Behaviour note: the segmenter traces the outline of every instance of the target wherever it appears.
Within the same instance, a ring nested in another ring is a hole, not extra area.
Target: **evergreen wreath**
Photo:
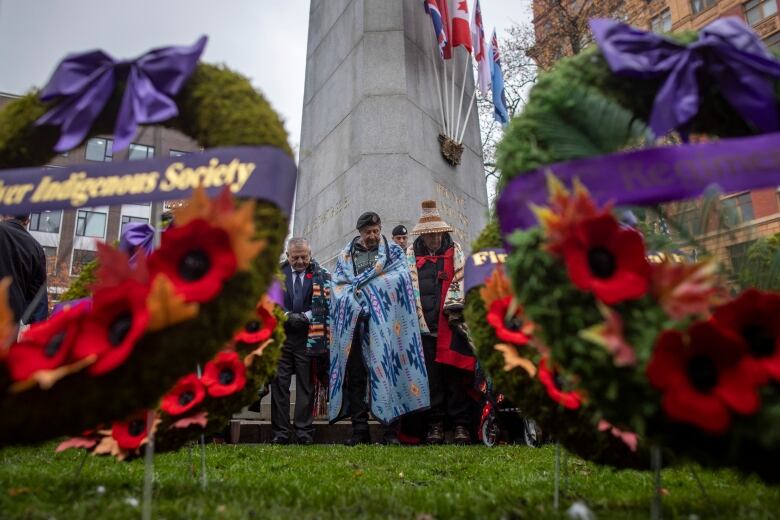
[[[151,332],[137,326],[133,328],[134,340],[127,357],[94,373],[95,364],[71,354],[85,343],[78,341],[78,334],[53,364],[30,365],[13,377],[10,368],[18,346],[0,349],[0,444],[37,442],[62,435],[77,435],[95,425],[123,419],[138,410],[154,407],[160,396],[193,367],[212,358],[253,313],[256,302],[273,280],[289,221],[278,206],[263,200],[234,209],[235,219],[223,224],[232,238],[240,237],[241,244],[227,244],[236,261],[247,265],[224,270],[220,283],[192,291],[160,282],[157,290],[185,306],[198,301],[197,320],[190,315]],[[199,64],[178,94],[173,97],[180,114],[164,124],[193,138],[204,148],[266,145],[276,147],[292,156],[280,118],[246,78],[223,67]],[[53,148],[59,136],[56,127],[33,124],[51,108],[51,104],[42,102],[35,91],[0,109],[0,168],[44,165],[55,156]],[[213,204],[233,207],[228,195],[210,203],[202,193],[190,209],[189,223],[166,233],[171,242],[185,243],[213,230],[214,221],[229,216],[221,210],[198,214],[198,210]],[[51,339],[64,331],[70,341],[69,317],[83,319],[99,308],[97,302],[92,310],[79,304],[29,330],[29,353],[40,354],[43,348],[56,346]],[[85,138],[112,133],[121,100],[122,88],[117,88]],[[149,260],[153,272],[166,272],[166,261],[154,262],[176,253],[168,248],[167,254],[158,249]],[[7,311],[0,330],[8,344],[12,338],[13,324],[9,324]],[[117,272],[98,277],[98,284],[117,280]],[[103,255],[112,258],[113,269],[123,263],[105,247]],[[143,288],[134,302],[139,309],[144,307]]]
[[[490,375],[495,389],[501,392],[526,415],[537,422],[545,435],[551,436],[565,448],[584,459],[618,468],[648,469],[650,460],[646,445],[629,432],[623,432],[605,422],[597,408],[577,394],[576,389],[548,388],[550,383],[563,382],[562,377],[542,383],[539,368],[542,357],[534,345],[534,328],[518,314],[506,323],[495,325],[481,290],[475,287],[466,296],[465,317],[480,364]],[[472,245],[473,251],[502,246],[497,224],[494,220],[482,232]],[[500,274],[488,281],[488,289],[495,290],[496,277]],[[505,289],[511,294],[511,287]],[[499,316],[506,317],[502,311]]]
[[[776,461],[780,453],[780,331],[776,318],[780,313],[779,293],[748,289],[731,298],[715,263],[650,262],[640,232],[619,223],[609,205],[599,208],[582,185],[565,186],[551,175],[548,179],[549,204],[535,209],[540,226],[503,237],[512,249],[507,266],[514,294],[551,358],[565,373],[575,374],[586,398],[614,426],[638,433],[643,439],[705,464],[734,467],[775,483],[780,477]],[[647,128],[663,78],[647,79],[614,74],[600,47],[593,45],[580,54],[560,61],[553,70],[540,76],[522,113],[511,121],[497,152],[501,190],[515,177],[552,164],[642,147],[653,140]],[[719,137],[751,136],[760,132],[728,102],[718,81],[703,81],[706,73],[699,71],[699,109],[680,131]],[[512,373],[504,373],[495,362],[486,364],[497,381],[508,378],[507,385],[518,384]],[[704,36],[705,31],[671,36],[677,44],[687,45]],[[780,81],[771,80],[775,100],[780,99]]]

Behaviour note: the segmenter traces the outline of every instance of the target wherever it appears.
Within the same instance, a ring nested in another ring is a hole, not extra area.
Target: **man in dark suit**
[[[330,274],[311,258],[311,251],[307,240],[303,238],[290,238],[287,245],[287,260],[280,266],[286,280],[286,289],[284,303],[287,319],[285,330],[287,336],[277,370],[277,375],[271,385],[273,444],[286,444],[291,443],[289,410],[290,406],[290,386],[292,373],[296,375],[296,397],[293,426],[299,444],[311,444],[313,440],[313,386],[311,369],[313,357],[327,354]]]
[[[6,276],[12,277],[12,283],[9,289],[10,306],[14,313],[15,320],[19,322],[28,308],[34,301],[36,312],[25,317],[25,325],[40,319],[45,319],[45,312],[38,312],[37,308],[46,300],[46,263],[45,254],[42,247],[30,234],[26,228],[29,219],[29,215],[18,215],[10,218],[0,223],[0,279]]]

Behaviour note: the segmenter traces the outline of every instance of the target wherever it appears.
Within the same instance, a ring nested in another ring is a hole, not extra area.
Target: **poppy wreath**
[[[538,221],[536,227],[506,231],[505,223],[528,209],[499,203],[498,220],[505,232],[500,240],[512,249],[506,265],[516,299],[535,326],[534,337],[548,352],[550,361],[566,373],[577,375],[584,397],[609,423],[622,431],[633,431],[652,444],[708,465],[733,467],[772,482],[780,481],[778,424],[780,401],[776,362],[780,357],[780,336],[776,318],[780,294],[746,288],[732,298],[715,262],[675,263],[668,257],[651,261],[641,232],[618,220],[610,203],[599,204],[576,178],[565,184],[550,174],[550,165],[644,147],[666,131],[677,129],[683,140],[690,134],[723,137],[749,136],[767,131],[762,122],[749,118],[720,79],[697,83],[698,107],[661,133],[657,132],[659,106],[655,104],[668,86],[658,74],[620,74],[605,52],[615,52],[603,33],[605,27],[626,39],[638,34],[644,42],[657,42],[666,49],[683,49],[695,40],[706,42],[717,28],[663,38],[611,22],[597,21],[591,24],[598,43],[576,56],[561,60],[553,70],[540,76],[522,113],[511,121],[498,150],[499,186],[504,195],[522,177],[547,171],[548,203],[530,207]],[[753,48],[767,72],[757,81],[767,86],[767,106],[775,106],[780,95],[780,65],[756,44]],[[711,59],[728,71],[742,54],[736,53]],[[496,381],[508,378],[498,360],[486,366]],[[749,29],[736,27],[734,19],[716,22],[744,35]],[[701,70],[693,79],[716,73]]]
[[[75,435],[96,424],[110,424],[142,409],[154,408],[161,396],[198,363],[205,363],[229,341],[273,279],[289,221],[277,205],[261,200],[241,205],[232,215],[202,212],[207,200],[202,192],[170,231],[164,233],[161,247],[145,265],[150,277],[147,284],[126,280],[122,288],[98,281],[91,310],[77,304],[30,331],[20,344],[0,353],[0,444],[36,442],[62,435]],[[206,149],[227,146],[273,146],[292,156],[280,118],[246,78],[221,66],[199,63],[173,99],[179,114],[161,124],[190,136]],[[52,103],[41,101],[38,92],[32,92],[0,108],[0,168],[46,165],[54,157],[59,131],[52,125],[36,126],[35,122],[52,108]],[[180,298],[187,304],[197,305],[197,317],[156,329],[149,326],[165,314],[149,308],[148,291]],[[116,88],[82,140],[97,135],[112,134],[122,102],[122,88]],[[185,242],[193,245],[185,259],[178,246]],[[81,341],[83,335],[103,338],[99,344]],[[251,254],[244,246],[261,243],[263,247]],[[209,256],[227,248],[240,254]],[[30,379],[34,372],[44,370],[48,377]],[[94,351],[107,341],[113,347],[107,351]],[[118,257],[109,255],[109,265],[120,265]],[[215,204],[228,203],[226,193]],[[13,351],[13,369],[7,363]],[[74,322],[84,326],[73,332]],[[164,279],[168,282],[152,284],[155,279]]]
[[[256,399],[259,391],[273,378],[284,341],[284,311],[265,297],[257,306],[255,315],[249,317],[230,342],[203,366],[202,376],[193,371],[183,376],[164,394],[154,415],[154,440],[156,452],[175,451],[204,434],[208,436],[222,433],[230,422],[231,417]],[[122,443],[122,435],[127,438],[127,419],[113,423],[112,428],[95,428],[59,443],[57,452],[72,448],[84,449],[95,455],[111,455],[120,460],[129,460],[142,454],[141,448],[148,438],[147,429],[140,431],[140,424],[136,423],[132,431],[137,433],[134,443]],[[143,414],[135,414],[130,418],[139,417]]]
[[[549,435],[571,452],[584,459],[622,469],[648,469],[650,460],[646,444],[638,441],[637,436],[616,429],[604,421],[599,411],[584,395],[574,374],[557,373],[544,348],[535,340],[536,326],[525,316],[524,309],[517,308],[514,294],[503,269],[498,268],[484,285],[470,290],[466,297],[465,316],[481,367],[491,376],[495,390],[503,394],[527,416],[535,420],[545,435]],[[487,226],[471,246],[474,251],[501,246],[501,240],[495,220]]]

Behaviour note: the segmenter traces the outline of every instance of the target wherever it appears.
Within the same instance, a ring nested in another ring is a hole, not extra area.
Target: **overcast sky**
[[[309,0],[297,0],[0,0],[0,92],[21,94],[36,86],[43,87],[57,63],[67,53],[100,48],[116,58],[132,58],[156,46],[193,43],[202,33],[210,36],[203,60],[212,63],[221,63],[249,77],[253,84],[262,91],[283,118],[292,143],[296,148],[299,142],[304,82]],[[495,27],[500,35],[510,24],[530,21],[529,0],[480,0],[487,34]]]

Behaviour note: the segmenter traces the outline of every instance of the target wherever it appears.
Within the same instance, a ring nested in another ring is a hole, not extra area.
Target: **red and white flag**
[[[470,23],[467,4],[467,0],[455,0],[454,5],[454,9],[452,13],[452,28],[450,41],[452,48],[459,46],[463,46],[470,54],[472,50],[472,45],[470,27]]]
[[[474,10],[471,27],[471,34],[473,45],[474,58],[477,63],[478,77],[478,87],[484,96],[487,96],[491,88],[491,71],[488,50],[485,43],[485,34],[479,0],[475,0]]]

